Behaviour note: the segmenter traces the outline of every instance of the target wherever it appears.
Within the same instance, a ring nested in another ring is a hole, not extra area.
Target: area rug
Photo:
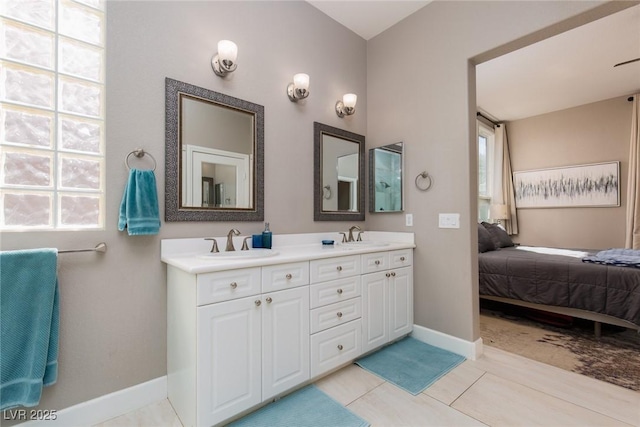
[[[414,395],[418,394],[465,360],[463,356],[432,346],[411,337],[407,337],[355,362],[359,366],[389,382]]]
[[[366,427],[370,424],[353,413],[314,386],[310,385],[284,397],[228,425],[235,427],[282,427],[286,426],[293,427],[331,427],[335,426],[350,427]]]
[[[632,330],[603,324],[601,338],[596,338],[593,328],[593,323],[579,319],[573,319],[563,327],[555,326],[530,319],[522,308],[508,306],[480,310],[480,333],[484,344],[551,365],[636,391],[640,391],[640,334]]]

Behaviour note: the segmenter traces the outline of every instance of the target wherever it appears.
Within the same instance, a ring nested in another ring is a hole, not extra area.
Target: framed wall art
[[[615,207],[620,206],[620,161],[590,164],[517,172],[513,173],[515,191],[516,207],[523,208],[587,207]]]

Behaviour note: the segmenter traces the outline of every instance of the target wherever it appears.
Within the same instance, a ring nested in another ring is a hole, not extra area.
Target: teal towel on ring
[[[126,228],[129,235],[151,235],[158,234],[160,226],[157,189],[155,175],[152,170],[146,170],[130,169],[128,180],[122,199],[119,214],[118,230],[122,231]]]
[[[59,315],[57,268],[57,249],[34,249],[30,250],[8,251],[0,252],[0,410],[21,406],[36,406],[39,402],[43,386],[55,384],[57,377]]]

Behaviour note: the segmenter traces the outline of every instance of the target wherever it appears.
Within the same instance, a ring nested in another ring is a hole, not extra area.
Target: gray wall
[[[537,2],[435,1],[367,43],[368,148],[404,140],[406,149],[406,211],[414,215],[414,227],[404,227],[404,214],[368,215],[367,227],[372,229],[413,231],[417,234],[414,269],[415,323],[472,342],[478,338],[477,242],[476,227],[477,193],[477,160],[475,136],[475,63],[487,60],[597,18],[622,5],[618,3],[553,1]],[[461,229],[438,229],[438,213],[461,213]],[[433,187],[427,192],[419,192],[414,185],[414,178],[425,169],[433,178]]]
[[[166,374],[166,309],[165,266],[159,261],[160,238],[220,236],[234,226],[246,235],[263,230],[261,223],[163,223],[159,236],[130,237],[116,230],[118,208],[127,173],[123,160],[130,151],[141,146],[159,160],[157,173],[162,212],[164,183],[164,77],[169,77],[265,105],[265,216],[275,234],[345,230],[351,223],[313,223],[313,120],[368,136],[368,148],[404,140],[407,153],[407,211],[413,213],[418,247],[416,251],[415,323],[468,340],[477,339],[477,273],[475,265],[475,173],[474,129],[469,128],[475,117],[474,70],[468,61],[478,55],[488,59],[527,40],[501,46],[589,9],[603,2],[435,2],[368,43],[304,2],[227,2],[109,1],[107,31],[107,178],[106,230],[86,232],[3,233],[2,249],[56,246],[60,248],[89,247],[106,240],[110,249],[104,257],[94,254],[65,255],[59,262],[61,301],[60,373],[57,385],[45,390],[41,408],[59,409],[161,376]],[[238,70],[224,80],[214,75],[209,64],[219,39],[233,39],[239,45]],[[300,104],[290,103],[285,88],[298,71],[311,74],[310,98]],[[405,231],[403,214],[367,216],[366,229]],[[356,115],[340,120],[334,113],[334,103],[347,91],[359,94]],[[461,230],[437,229],[437,212],[461,212]],[[422,194],[413,187],[413,177],[426,168],[434,177],[434,187]]]
[[[600,249],[615,247],[624,247],[625,237],[627,174],[631,126],[632,104],[625,96],[511,122],[507,125],[513,171],[518,171],[613,161],[620,161],[620,185],[621,207],[596,207],[537,209],[518,209],[519,234],[515,240],[524,244],[541,246]]]

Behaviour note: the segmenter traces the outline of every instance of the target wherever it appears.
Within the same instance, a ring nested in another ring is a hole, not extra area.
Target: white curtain
[[[626,240],[625,244],[626,248],[640,249],[640,186],[638,182],[640,178],[640,93],[634,95],[633,104],[629,162],[627,196],[626,229]]]
[[[505,229],[509,235],[514,235],[518,234],[518,226],[517,213],[515,203],[515,193],[514,189],[507,132],[506,124],[502,124],[495,127],[495,158],[496,164],[494,170],[499,170],[499,181],[495,180],[498,176],[494,176],[494,196],[495,203],[506,204],[509,212],[510,216],[504,223]]]

